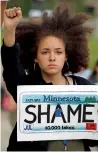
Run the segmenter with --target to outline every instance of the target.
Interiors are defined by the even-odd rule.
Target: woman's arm
[[[15,44],[15,32],[17,24],[19,23],[22,17],[22,13],[20,8],[15,8],[11,9],[5,10],[4,15],[4,39],[3,44],[1,49],[1,53],[3,69],[3,74],[4,80],[6,84],[7,88],[9,92],[13,97],[16,102],[17,99],[17,86],[19,83],[19,79],[25,75],[24,69],[23,68],[20,62],[19,57],[19,49],[17,44]]]

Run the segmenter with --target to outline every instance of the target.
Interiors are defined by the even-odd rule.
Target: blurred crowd
[[[88,69],[81,68],[81,71],[75,75],[77,75],[83,77],[88,80],[92,83],[96,85],[98,84],[98,60],[96,60],[96,64],[95,62],[94,66],[92,70],[88,68]]]

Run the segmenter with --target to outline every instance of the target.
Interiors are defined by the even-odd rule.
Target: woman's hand
[[[21,20],[22,18],[22,13],[21,8],[18,7],[18,8],[15,7],[11,9],[6,9],[4,12],[4,28],[8,29],[9,30],[15,30],[16,28],[16,27]]]
[[[7,9],[4,11],[4,41],[5,45],[9,47],[14,45],[15,43],[15,31],[17,26],[21,20],[22,18],[22,13],[21,8],[17,7],[19,8],[13,7],[15,8]]]

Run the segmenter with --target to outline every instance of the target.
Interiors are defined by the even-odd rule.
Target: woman
[[[90,82],[82,78],[74,76],[67,77],[63,75],[70,71],[74,73],[79,71],[81,66],[86,68],[88,65],[88,58],[89,50],[87,44],[87,33],[91,32],[91,29],[83,26],[82,24],[87,20],[87,16],[83,14],[78,15],[74,16],[71,16],[68,10],[64,4],[59,5],[50,17],[46,12],[43,16],[42,22],[38,25],[36,27],[32,25],[28,25],[29,29],[27,28],[22,28],[19,35],[19,32],[17,28],[16,37],[20,36],[20,37],[24,35],[27,40],[25,44],[23,39],[20,39],[18,46],[15,42],[15,33],[16,27],[20,21],[22,17],[22,13],[20,8],[15,8],[6,10],[4,16],[4,42],[2,48],[2,61],[4,69],[3,75],[7,86],[8,91],[11,93],[15,101],[17,102],[17,85],[49,85],[47,84],[54,85],[90,85]],[[24,142],[17,142],[17,127],[15,127],[10,138],[9,145],[7,150],[12,151],[25,151],[23,150],[32,151],[63,150],[64,150],[63,140],[59,142],[63,145],[56,148],[58,149],[51,149],[50,143],[54,143],[54,141],[48,142],[50,141]],[[78,140],[76,143],[81,145],[82,149],[76,149],[79,150],[84,151],[83,142]],[[28,75],[25,74],[24,68],[28,70]],[[25,54],[27,54],[28,62],[26,58]],[[22,51],[26,52],[22,54]],[[67,150],[73,150],[72,148]],[[59,143],[56,144],[59,145]],[[74,142],[76,141],[71,141]],[[69,145],[70,148],[70,143]]]

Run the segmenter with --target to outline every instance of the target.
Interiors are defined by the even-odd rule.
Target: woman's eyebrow
[[[55,48],[55,50],[59,50],[63,48]]]
[[[44,48],[41,50],[51,50],[48,48]]]
[[[52,49],[46,48],[41,49],[44,50],[50,50]],[[63,48],[55,48],[55,50],[59,50]]]

